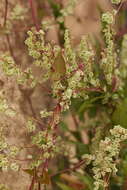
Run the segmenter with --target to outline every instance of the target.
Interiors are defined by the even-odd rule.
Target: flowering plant
[[[125,19],[123,15],[124,10],[119,12],[125,1],[118,0],[111,0],[112,6],[117,8],[109,11],[100,13],[101,30],[100,41],[90,37],[90,35],[82,35],[80,42],[75,45],[73,39],[70,28],[66,26],[66,21],[67,17],[74,14],[75,8],[78,4],[78,0],[69,0],[66,5],[56,0],[49,0],[41,4],[39,0],[36,4],[33,0],[27,1],[30,3],[21,3],[15,6],[6,0],[4,4],[5,10],[3,13],[3,23],[0,36],[5,37],[5,43],[0,51],[0,68],[1,76],[0,83],[1,87],[0,94],[0,112],[1,116],[0,139],[0,169],[2,174],[6,175],[10,172],[19,172],[21,179],[24,175],[29,177],[26,181],[26,185],[21,187],[21,189],[36,190],[46,189],[65,190],[79,189],[86,190],[112,190],[121,188],[126,189],[127,167],[126,168],[127,156],[126,152],[127,130],[127,121],[126,117],[127,95],[126,90],[127,70],[127,35],[122,35],[117,42],[116,37],[119,37],[116,27],[117,17],[121,17]],[[52,16],[51,20],[46,20],[40,10],[42,5],[47,8]],[[48,40],[48,32],[53,30],[54,25],[58,38],[57,42]],[[14,188],[8,182],[5,185],[1,183],[0,190]],[[22,32],[17,31],[19,20]],[[30,11],[32,14],[32,18],[28,24]],[[18,41],[20,46],[15,49]],[[17,42],[13,41],[13,34]],[[67,121],[71,118],[73,123]],[[48,97],[48,103],[44,103]],[[46,99],[43,98],[46,93]],[[5,178],[2,177],[3,182]]]

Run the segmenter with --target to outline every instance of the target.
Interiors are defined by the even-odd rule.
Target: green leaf
[[[54,0],[48,0],[48,1],[51,6],[53,10],[54,15],[56,18],[61,15],[60,11],[60,7],[58,3],[57,2],[56,4]]]
[[[75,140],[81,141],[81,135],[79,131],[70,131],[72,135],[77,139]]]
[[[66,72],[65,62],[61,52],[60,52],[56,58],[55,59],[54,63],[53,64],[53,68],[54,72],[52,74],[52,79],[55,80],[59,80],[61,76],[62,78]]]
[[[66,132],[70,130],[69,129],[66,123],[64,122],[60,122],[60,126],[61,130]]]
[[[90,101],[85,101],[80,107],[78,111],[79,114],[83,112],[87,109],[93,106]]]
[[[74,98],[76,99],[72,98],[72,100],[71,109],[76,112],[78,111],[79,107],[83,104],[84,100],[85,99],[79,98]]]
[[[116,108],[112,116],[112,120],[115,125],[120,125],[125,128],[127,128],[127,98],[123,100]]]
[[[74,189],[62,183],[58,182],[56,184],[63,190],[74,190]]]
[[[101,96],[99,96],[92,98],[88,100],[86,100],[82,102],[80,102],[80,106],[78,108],[78,112],[77,112],[79,116],[79,117],[82,121],[84,118],[84,112],[87,110],[91,110],[94,106],[95,103],[104,97],[102,94]],[[94,110],[94,116],[96,114],[96,110]]]
[[[77,142],[76,142],[77,156],[80,157],[84,154],[88,154],[89,152],[88,145],[83,143]]]
[[[92,106],[89,110],[88,114],[90,118],[94,118],[96,115],[97,111],[97,107],[95,105],[93,108]]]
[[[33,169],[23,169],[23,171],[32,176],[34,175],[35,170]]]

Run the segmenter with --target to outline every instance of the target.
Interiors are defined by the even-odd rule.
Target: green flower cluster
[[[113,39],[113,35],[112,26],[114,16],[113,12],[112,14],[108,12],[102,15],[102,22],[104,26],[102,32],[103,32],[106,44],[106,47],[102,53],[101,67],[104,73],[105,77],[106,80],[108,85],[111,85],[112,84],[112,80],[115,73],[114,72],[115,68],[117,64],[116,58],[117,56],[115,50]]]
[[[42,150],[42,155],[43,161],[44,163],[45,159],[52,158],[56,155],[55,154],[59,152],[60,150],[60,149],[57,145],[60,141],[61,140],[59,136],[58,137],[54,137],[54,136],[53,132],[48,132],[45,130],[46,131],[41,131],[36,134],[36,135],[32,137],[32,143],[38,147],[38,148]]]
[[[91,152],[95,152],[95,150],[97,150],[101,139],[102,139],[103,134],[103,130],[102,127],[97,127],[96,130],[94,137],[93,137],[91,142],[92,142],[91,148]]]
[[[37,32],[33,27],[28,33],[28,37],[25,42],[28,46],[29,54],[34,58],[33,64],[40,67],[44,73],[43,78],[39,81],[44,82],[49,79],[52,81],[52,87],[53,95],[57,100],[61,106],[61,110],[68,110],[71,103],[71,98],[81,97],[88,100],[88,93],[87,89],[97,89],[101,88],[102,90],[106,92],[107,88],[106,86],[109,85],[111,86],[113,81],[113,76],[117,77],[118,73],[116,68],[117,62],[117,53],[116,55],[113,39],[114,34],[112,30],[112,26],[115,12],[111,13],[107,12],[102,15],[102,22],[104,26],[103,31],[106,46],[103,52],[100,53],[102,58],[99,64],[100,64],[101,69],[105,78],[105,87],[100,78],[100,72],[96,66],[95,61],[96,63],[96,53],[90,40],[88,37],[83,36],[78,48],[73,48],[69,31],[65,29],[64,39],[65,43],[62,49],[60,46],[45,42],[45,34],[43,30]]]
[[[8,171],[6,170],[10,169],[14,171],[18,171],[19,167],[19,166],[16,162],[12,162],[18,154],[20,151],[20,150],[17,146],[11,145],[9,145],[6,141],[6,139],[4,135],[4,129],[2,128],[0,128],[0,153],[1,151],[0,156],[0,167],[2,170],[3,171]]]
[[[67,68],[67,72],[69,72],[69,73],[73,71],[73,70],[77,68],[76,57],[76,55],[71,45],[71,41],[70,34],[68,30],[66,30],[65,33],[64,37],[65,43],[64,42],[65,50],[64,48],[65,52],[65,60],[68,65],[69,63],[69,68]]]
[[[55,52],[58,50],[54,48],[54,51],[50,43],[45,43],[45,38],[44,40],[45,34],[43,30],[41,30],[37,32],[33,27],[31,31],[28,31],[28,37],[25,41],[25,43],[28,47],[30,57],[31,55],[34,59],[34,60],[33,64],[37,66],[38,67],[42,68],[42,72],[44,72],[44,73],[42,76],[44,77],[40,79],[40,82],[44,82],[48,80],[49,79],[51,75],[51,71],[53,68],[53,63],[55,59]]]
[[[3,150],[7,149],[8,145],[5,140],[1,135],[0,137],[0,151],[5,151]]]
[[[18,4],[13,8],[13,9],[10,16],[10,19],[15,20],[24,20],[26,12],[27,12],[27,9]]]
[[[13,163],[11,163],[10,166],[11,170],[15,171],[16,173],[19,169],[19,165],[15,162]]]
[[[6,115],[10,117],[14,117],[16,114],[15,110],[10,107],[9,106],[6,99],[2,97],[0,97],[0,112],[5,114]]]
[[[7,171],[9,166],[9,162],[7,157],[3,154],[0,154],[0,167],[2,170],[3,171]]]
[[[23,71],[16,65],[11,57],[6,54],[0,57],[0,65],[5,74],[8,76],[16,77],[19,84],[24,84],[30,81],[31,87],[35,86],[37,83],[41,83],[50,80],[51,82],[52,94],[55,99],[56,97],[57,103],[53,111],[42,110],[40,113],[41,118],[51,117],[48,121],[47,127],[32,136],[32,144],[36,146],[42,154],[37,159],[37,156],[31,158],[33,167],[38,167],[42,162],[44,163],[49,159],[54,157],[57,152],[59,152],[59,148],[58,144],[60,140],[57,134],[57,126],[60,121],[60,116],[62,111],[66,111],[70,107],[72,98],[78,98],[89,99],[89,90],[93,91],[99,89],[106,94],[103,102],[107,103],[112,94],[107,91],[109,85],[112,85],[114,75],[118,74],[116,69],[117,61],[117,55],[115,51],[112,26],[114,21],[114,13],[107,12],[102,15],[103,32],[105,43],[105,48],[100,54],[101,60],[97,59],[96,52],[88,36],[83,36],[77,48],[73,47],[69,30],[65,30],[64,39],[64,46],[62,47],[51,42],[51,43],[46,42],[45,37],[45,32],[42,30],[36,31],[34,27],[27,33],[28,37],[25,42],[28,47],[29,54],[33,59],[33,64],[42,70],[42,78],[38,81],[32,74],[32,70],[29,68]],[[93,171],[95,180],[95,189],[97,190],[100,186],[107,187],[107,182],[105,179],[109,173],[115,174],[117,170],[115,161],[113,157],[117,158],[120,150],[120,143],[127,138],[127,131],[118,126],[111,130],[111,136],[100,142],[101,136],[100,129],[98,128],[95,138],[92,140],[96,142],[94,145],[99,147],[97,152],[92,155],[86,155],[83,157],[87,159],[87,165],[91,162],[93,163]],[[19,149],[15,146],[8,146],[1,137],[0,144],[0,150],[3,151],[7,150],[9,156],[13,159],[19,153]],[[9,166],[14,171],[19,171],[19,165],[14,162],[9,162],[9,158],[4,153],[0,160],[2,170],[6,170]],[[36,130],[36,124],[31,118],[25,123],[29,133],[34,133]],[[66,16],[71,13],[76,1],[77,0],[71,1],[67,8],[61,11],[62,15]],[[7,112],[9,108],[5,100],[0,101],[0,111],[13,115],[11,111]],[[20,8],[16,8],[14,16],[13,14],[14,19],[18,18]],[[121,58],[124,59],[124,51]],[[96,60],[98,60],[98,65],[96,64]],[[100,80],[104,77],[104,81]],[[123,47],[125,45],[123,40]]]
[[[20,151],[20,148],[16,147],[18,146],[12,145],[14,146],[10,146],[9,149],[9,155],[14,158],[15,157],[17,156]]]
[[[26,125],[28,132],[34,132],[36,130],[36,126],[35,122],[31,119],[27,119],[29,120],[27,121]]]
[[[53,115],[53,112],[51,111],[48,112],[45,108],[44,110],[40,111],[40,114],[41,118],[45,118]]]
[[[45,20],[43,20],[41,24],[43,29],[45,32],[49,30],[50,28],[51,30],[54,25],[54,19],[50,19],[52,18]]]
[[[114,20],[113,17],[112,13],[108,12],[104,13],[102,15],[102,22],[108,24],[112,24]]]
[[[31,56],[36,60],[32,63],[34,64],[47,70],[47,71],[51,68],[51,64],[52,60],[51,61],[52,55],[52,48],[50,44],[45,44],[44,35],[45,34],[43,30],[41,30],[38,32],[33,28],[32,30],[27,32],[27,33],[29,37],[25,40],[25,43],[28,47],[30,57]]]
[[[122,44],[121,53],[120,51],[120,56],[121,60],[120,58],[121,63],[120,72],[120,77],[123,77],[121,78],[126,79],[127,75],[127,37],[126,33],[123,37]]]
[[[32,70],[29,68],[28,68],[24,71],[21,70],[15,63],[12,57],[7,54],[9,53],[6,53],[0,56],[0,65],[4,73],[8,76],[16,77],[18,84],[21,84],[30,83],[30,86],[33,87],[35,86],[37,81],[36,80],[34,76],[32,74]]]
[[[93,71],[93,67],[95,59],[95,53],[92,46],[89,42],[90,40],[87,36],[83,36],[80,43],[78,53],[81,60],[82,60],[84,70],[83,68],[83,70],[85,74],[84,75],[84,83],[87,88],[88,83],[87,85],[88,81],[89,83],[90,84],[96,87],[98,86],[99,87],[100,85],[99,80],[95,75]]]
[[[98,190],[101,187],[105,188],[107,187],[109,182],[107,179],[111,175],[115,175],[117,171],[116,164],[117,166],[117,159],[119,155],[121,147],[121,142],[127,140],[127,129],[125,129],[118,125],[119,126],[116,126],[112,129],[110,131],[110,136],[105,138],[105,140],[102,140],[100,141],[98,150],[90,157],[89,155],[85,155],[85,158],[88,158],[89,161],[88,164],[92,161],[93,167],[92,171],[93,170],[95,182],[94,183],[95,187],[94,190]]]

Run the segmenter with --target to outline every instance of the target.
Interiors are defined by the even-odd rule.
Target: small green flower
[[[16,163],[11,163],[10,168],[14,171],[18,171],[19,169],[19,165]]]
[[[26,17],[23,16],[26,14],[27,10],[27,9],[23,7],[18,4],[13,8],[11,15],[11,19],[14,20],[22,20]]]
[[[114,19],[113,20],[113,15],[109,12],[105,12],[107,13],[103,13],[102,16],[102,22],[109,24],[112,24]]]
[[[122,1],[120,0],[111,0],[111,3],[114,4],[118,4]]]
[[[15,157],[19,152],[20,151],[18,147],[16,146],[11,146],[10,149],[10,156]]]
[[[34,132],[36,130],[36,126],[33,120],[31,119],[30,118],[27,122],[26,126],[28,130],[28,132]]]
[[[45,118],[51,116],[52,116],[53,112],[51,111],[48,112],[45,108],[44,110],[40,111],[41,118]]]
[[[8,145],[5,141],[1,139],[0,142],[0,151],[1,151],[7,148],[8,146]]]
[[[7,109],[5,112],[5,114],[9,116],[9,117],[13,117],[17,114],[16,113],[15,111],[11,109]]]

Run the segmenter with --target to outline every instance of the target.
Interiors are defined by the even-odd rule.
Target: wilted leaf
[[[52,79],[55,80],[59,80],[60,78],[61,77],[65,75],[66,71],[65,62],[63,57],[61,53],[61,51],[56,58],[53,65],[53,70],[54,72],[52,74]]]
[[[34,169],[23,169],[23,171],[32,176],[34,175]]]
[[[38,178],[38,179],[41,184],[46,184],[47,185],[51,184],[51,180],[49,175],[48,172],[44,171],[46,172],[43,172],[42,176]]]

